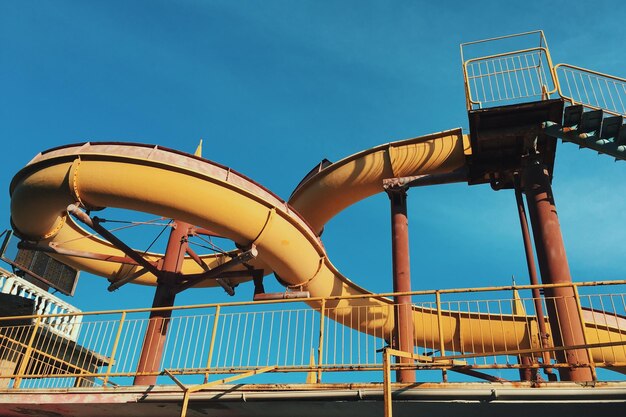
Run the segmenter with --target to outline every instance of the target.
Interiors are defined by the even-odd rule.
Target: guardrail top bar
[[[580,287],[597,286],[626,285],[626,280],[606,280],[602,281],[591,281],[567,283],[528,285],[517,285],[482,287],[454,288],[450,289],[430,290],[420,290],[408,292],[398,292],[362,294],[347,296],[321,297],[315,297],[304,299],[285,299],[254,301],[246,301],[222,303],[212,303],[155,308],[148,308],[120,309],[60,314],[46,315],[46,317],[52,317],[74,315],[88,316],[97,315],[129,313],[142,313],[151,311],[172,310],[188,310],[221,307],[233,307],[251,305],[256,305],[277,304],[311,302],[333,301],[359,299],[376,298],[388,298],[400,295],[409,295],[413,296],[441,294],[469,293],[503,291],[524,290],[529,290],[538,288]],[[22,316],[0,317],[0,321],[5,320],[10,320],[34,318],[40,317],[38,315]]]
[[[548,47],[547,41],[546,39],[543,30],[536,30],[534,31],[524,32],[515,34],[511,34],[502,36],[485,39],[467,42],[460,44],[461,52],[461,56],[462,62],[465,62],[463,51],[464,47],[477,44],[506,39],[531,35],[536,34],[540,34],[540,40],[539,47],[545,46],[546,50]]]

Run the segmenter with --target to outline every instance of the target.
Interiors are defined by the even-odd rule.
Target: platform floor
[[[623,416],[626,409],[626,383],[601,383],[593,387],[567,383],[552,383],[548,386],[536,387],[519,383],[452,383],[436,384],[394,385],[393,416],[435,415],[439,417],[454,416],[503,416],[510,417],[555,414],[574,416]],[[355,415],[361,417],[382,416],[384,411],[382,384],[349,385],[345,384],[325,384],[320,386],[306,385],[225,385],[191,395],[187,416],[277,416],[345,417]],[[78,417],[143,416],[160,417],[180,415],[183,391],[175,386],[156,386],[158,387],[82,388],[67,390],[0,390],[0,416],[6,416]]]

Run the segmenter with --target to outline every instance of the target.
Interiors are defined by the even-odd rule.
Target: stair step
[[[623,116],[612,116],[610,117],[606,117],[602,123],[602,129],[600,135],[600,139],[615,139],[618,135],[618,134],[623,123]]]
[[[615,152],[618,146],[617,142],[619,133],[623,126],[623,116],[611,116],[611,117],[604,118],[599,138],[594,142],[600,147],[599,151],[611,152]],[[622,130],[626,131],[626,127]]]
[[[626,117],[607,114],[601,109],[593,110],[589,110],[581,105],[572,105],[564,108],[563,117],[563,122],[560,133],[555,133],[554,129],[549,135],[553,135],[561,138],[563,142],[571,142],[577,144],[582,148],[589,148],[601,153],[613,156],[618,160],[626,160]]]
[[[626,124],[622,124],[620,128],[617,136],[615,140],[615,144],[618,146],[626,146]]]
[[[564,113],[563,124],[564,127],[570,127],[578,125],[580,122],[583,114],[584,108],[582,105],[574,105],[565,107]]]
[[[586,133],[599,132],[601,129],[603,121],[603,110],[590,110],[592,111],[583,112],[578,130],[578,131],[582,133]]]

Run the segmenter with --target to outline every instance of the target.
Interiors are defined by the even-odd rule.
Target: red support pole
[[[571,283],[572,282],[550,182],[550,177],[546,166],[536,161],[532,161],[524,170],[523,177],[523,186],[525,191],[542,281],[545,284]],[[546,301],[552,335],[555,345],[564,347],[585,344],[584,332],[574,292],[572,287],[545,288]],[[562,381],[593,381],[592,370],[588,367],[590,359],[585,349],[573,349],[556,352],[558,362],[572,364],[571,368],[558,368]]]
[[[531,285],[539,285],[532,245],[528,224],[527,216],[522,194],[520,176],[516,174],[514,179],[515,193],[516,200],[522,235],[528,271]],[[533,288],[532,291],[535,311],[537,319],[539,334],[540,347],[545,348],[549,346],[548,336],[542,302],[541,294],[539,288]],[[519,374],[523,380],[537,380],[536,370],[526,369],[522,369]],[[553,373],[551,368],[543,368],[550,380],[557,377]],[[546,352],[542,354],[544,364],[550,364],[550,354]],[[523,357],[521,361],[525,364],[531,364],[530,357]]]
[[[401,187],[386,190],[391,202],[392,241],[393,287],[394,292],[410,292],[411,290],[408,229],[406,191],[405,187]],[[394,298],[395,308],[395,322],[392,346],[396,349],[406,352],[413,353],[414,347],[414,332],[411,295],[399,295]],[[408,369],[398,369],[396,373],[396,381],[409,383],[416,382],[415,371]],[[398,364],[411,364],[413,360],[406,358],[399,358]]]
[[[173,275],[180,272],[186,251],[187,245],[187,239],[190,232],[190,225],[176,220],[170,234],[163,262],[154,297],[152,308],[169,307],[174,306],[175,294],[173,290],[174,279]],[[162,357],[171,315],[171,310],[165,310],[151,312],[136,373],[155,372],[160,371],[160,364]],[[134,380],[134,385],[156,385],[157,375],[137,375]]]

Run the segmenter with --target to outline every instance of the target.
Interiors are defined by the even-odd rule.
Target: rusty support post
[[[526,167],[523,174],[523,185],[526,195],[542,282],[546,284],[559,284],[572,282],[550,182],[550,177],[547,167],[537,160],[532,160]],[[574,292],[571,287],[545,288],[545,294],[548,298],[547,305],[553,340],[556,346],[562,346],[585,345],[584,331],[577,307]],[[581,382],[593,380],[592,373],[589,367],[590,359],[585,349],[573,349],[557,352],[558,362],[572,364],[571,368],[559,368],[560,380]]]
[[[528,224],[527,216],[522,194],[520,175],[516,173],[514,177],[515,194],[523,241],[526,261],[531,285],[539,285],[532,245]],[[544,349],[549,346],[549,337],[547,331],[545,317],[543,309],[541,294],[539,288],[533,288],[532,291],[534,306],[536,314],[538,326],[540,347]],[[536,370],[526,369],[521,369],[520,373],[523,380],[537,379]],[[542,353],[543,363],[547,365],[551,362],[549,352]],[[551,368],[543,368],[550,380],[556,378]],[[529,365],[528,361],[529,357],[522,357],[522,364]]]
[[[411,292],[408,225],[406,200],[407,196],[406,187],[393,187],[386,190],[391,203],[392,241],[393,287],[394,292]],[[400,295],[394,297],[395,311],[395,325],[392,345],[394,349],[410,353],[414,352],[414,331],[411,295]],[[411,383],[416,381],[415,370],[399,368],[396,372],[396,380],[400,382]],[[410,365],[413,361],[408,358],[399,358],[398,363],[402,365]]]
[[[174,307],[175,295],[174,286],[175,282],[174,275],[181,270],[187,247],[187,241],[191,225],[180,221],[175,221],[174,226],[170,234],[160,276],[159,276],[154,298],[152,308]],[[139,375],[143,373],[154,373],[159,371],[171,315],[171,310],[151,311],[137,370],[137,375],[134,380],[134,385],[156,385],[157,375]]]

